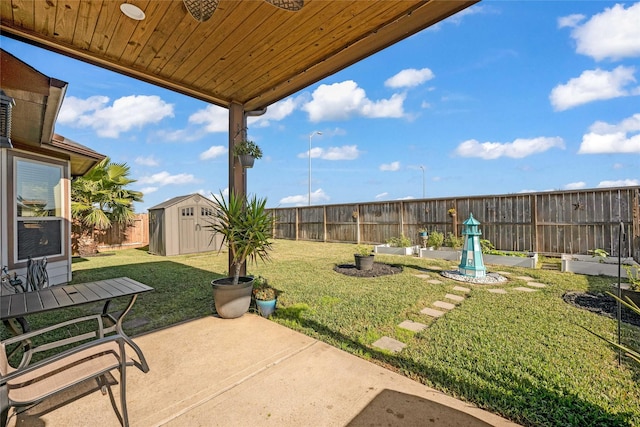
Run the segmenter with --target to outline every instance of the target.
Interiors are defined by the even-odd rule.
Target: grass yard
[[[249,267],[249,273],[266,277],[281,293],[274,321],[395,371],[521,424],[533,426],[617,426],[640,425],[640,366],[624,362],[622,367],[617,367],[617,354],[607,344],[585,331],[583,327],[613,339],[617,330],[616,321],[570,306],[560,298],[566,290],[602,291],[616,281],[612,278],[583,276],[553,271],[500,267],[494,270],[509,272],[511,280],[501,286],[507,294],[488,293],[487,286],[461,284],[473,288],[465,300],[443,317],[434,321],[419,311],[448,294],[459,283],[442,277],[435,271],[425,273],[443,283],[432,284],[416,276],[429,266],[452,269],[452,262],[430,260],[407,256],[376,256],[376,261],[402,265],[404,269],[401,274],[376,278],[357,278],[340,275],[332,270],[336,264],[353,263],[354,245],[345,244],[281,241],[274,243],[273,262]],[[213,306],[210,280],[226,275],[227,253],[212,253],[170,257],[151,256],[142,250],[131,249],[104,256],[76,260],[73,265],[74,282],[78,283],[125,275],[154,287],[156,291],[140,296],[124,327],[132,336],[212,313]],[[377,350],[370,345],[383,335],[395,338],[408,345],[399,355]],[[515,276],[529,276],[548,286],[531,294],[512,290],[527,283]],[[623,325],[623,341],[640,348],[640,328]],[[396,327],[406,319],[428,324],[428,328],[418,334]],[[51,322],[49,313],[30,319],[33,327]]]

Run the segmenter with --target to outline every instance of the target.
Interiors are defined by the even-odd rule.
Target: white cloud
[[[168,172],[164,171],[149,176],[145,176],[141,178],[136,181],[140,184],[156,184],[162,186],[166,185],[196,183],[197,181],[192,174],[180,174],[172,175]]]
[[[626,179],[622,180],[608,180],[602,181],[598,184],[597,188],[612,187],[619,187],[632,186],[636,186],[640,185],[640,180],[638,179]]]
[[[270,126],[271,122],[276,121],[281,121],[292,114],[298,106],[302,103],[303,97],[301,96],[296,98],[288,98],[277,102],[269,106],[266,113],[261,116],[247,117],[247,123],[252,127],[262,128]]]
[[[204,160],[213,159],[224,155],[228,152],[228,148],[223,146],[211,146],[210,148],[203,152],[199,155],[200,160]]]
[[[420,85],[429,80],[433,79],[435,76],[433,72],[429,68],[415,69],[404,69],[384,82],[385,86],[395,88],[414,87]]]
[[[494,159],[502,157],[519,158],[523,158],[535,154],[544,152],[552,148],[565,149],[563,139],[559,137],[537,137],[539,138],[527,139],[519,138],[510,143],[488,142],[481,143],[474,139],[465,141],[456,148],[455,153],[462,157],[476,157],[484,159]]]
[[[630,117],[623,120],[617,124],[610,124],[600,121],[594,123],[590,128],[590,132],[584,135],[579,149],[577,154],[594,154],[617,153],[640,153],[640,112]]]
[[[412,200],[416,198],[413,196],[404,196],[406,197],[402,197],[395,200]]]
[[[375,197],[376,200],[379,200],[384,198],[388,196],[389,193],[387,192],[382,192],[384,193],[377,194]]]
[[[568,27],[572,28],[576,27],[578,23],[582,21],[586,18],[585,15],[579,14],[574,14],[558,18],[558,28],[563,28]]]
[[[135,163],[140,165],[147,166],[158,166],[159,162],[155,157],[151,155],[152,156],[140,156],[135,159]]]
[[[398,171],[400,168],[400,162],[398,161],[394,161],[394,162],[387,164],[382,164],[379,166],[379,170],[382,171]]]
[[[364,90],[358,86],[356,82],[350,80],[329,85],[322,84],[313,92],[311,101],[305,103],[301,108],[309,114],[309,120],[313,122],[332,120],[345,120],[355,116],[370,118],[400,118],[404,116],[403,105],[406,94],[393,94],[391,98],[374,101],[368,99]]]
[[[578,182],[575,182],[566,184],[564,187],[565,190],[575,190],[579,189],[586,188],[586,183],[582,181]]]
[[[224,108],[214,105],[209,105],[205,108],[197,111],[189,117],[188,122],[192,124],[203,125],[205,130],[210,133],[224,132],[228,132],[228,110]]]
[[[620,66],[611,71],[607,71],[599,69],[584,71],[579,77],[571,79],[565,84],[561,84],[553,88],[549,97],[555,111],[560,111],[564,110],[593,101],[610,99],[624,96],[635,95],[640,95],[640,87],[626,89],[625,87],[632,83],[637,82],[634,76],[635,68],[631,67]]]
[[[94,96],[84,100],[74,97],[69,97],[65,99],[58,118],[59,122],[73,127],[94,129],[98,136],[106,138],[118,138],[122,132],[126,132],[134,128],[141,128],[149,124],[159,123],[163,119],[167,117],[174,117],[173,104],[168,104],[157,96],[132,95],[120,98],[114,101],[112,106],[108,106],[109,98],[102,96]]]
[[[602,12],[593,16],[582,25],[577,25],[579,21],[574,19],[572,22],[571,17],[561,18],[566,25],[574,28],[571,33],[571,37],[576,41],[576,52],[585,55],[589,56],[598,61],[608,58],[612,60],[618,60],[623,58],[640,56],[640,3],[636,3],[626,8],[621,4],[615,4],[612,8],[607,8]]]
[[[146,187],[140,190],[144,195],[149,194],[150,194],[157,191],[158,189],[158,187]]]
[[[292,204],[298,206],[303,206],[308,204],[308,194],[303,195],[298,195],[288,196],[280,199],[279,204]],[[321,189],[319,189],[311,193],[311,202],[314,204],[318,204],[329,201],[330,197]]]
[[[313,147],[311,150],[311,158],[320,158],[324,160],[353,160],[359,158],[360,152],[355,145],[348,145],[349,146],[323,148],[321,147]],[[309,151],[305,151],[307,152],[298,154],[298,158],[309,158]]]

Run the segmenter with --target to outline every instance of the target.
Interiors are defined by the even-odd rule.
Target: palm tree
[[[130,169],[125,163],[112,163],[108,156],[82,177],[76,178],[71,184],[71,208],[74,224],[80,228],[80,236],[78,240],[78,250],[81,255],[97,254],[97,246],[95,240],[95,230],[105,230],[110,228],[114,223],[123,225],[131,223],[135,217],[133,203],[142,201],[143,193],[131,190],[124,187],[136,181],[128,177]]]

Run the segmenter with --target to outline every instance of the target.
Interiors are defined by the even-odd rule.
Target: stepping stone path
[[[420,311],[420,313],[429,315],[429,316],[437,318],[442,316],[446,313],[445,312],[427,307]]]
[[[455,304],[453,304],[446,302],[440,301],[436,301],[432,304],[436,307],[441,308],[448,310],[454,309],[456,307]]]
[[[546,286],[547,285],[537,282],[527,282],[526,286],[537,288],[545,288]]]
[[[401,328],[409,330],[415,332],[419,332],[426,328],[428,326],[427,325],[409,320],[408,320],[401,322],[398,326]]]
[[[445,297],[445,299],[449,299],[458,302],[460,302],[464,300],[464,297],[459,295],[450,294],[446,294]]]
[[[379,348],[390,351],[394,353],[399,353],[402,349],[406,347],[406,344],[392,338],[386,336],[379,339],[373,343],[373,346]]]
[[[456,305],[452,303],[443,301],[434,301],[433,306],[437,308],[426,307],[419,312],[435,319],[442,317],[450,310],[455,309]],[[375,347],[395,353],[402,351],[407,345],[390,337],[383,337],[372,344]],[[534,279],[528,276],[519,276],[515,278],[528,282],[523,286],[511,288],[516,291],[525,292],[535,292],[539,289],[547,287],[544,283],[535,282]],[[418,333],[429,327],[425,324],[409,320],[405,320],[398,325],[398,327]],[[458,294],[447,293],[443,298],[459,303],[463,302],[466,297]],[[441,280],[434,279],[428,274],[418,274],[415,276],[424,279],[427,283],[434,284],[443,284]],[[465,294],[470,293],[470,288],[455,285],[451,290]],[[507,290],[500,288],[487,289],[488,292],[496,294],[507,294]],[[438,266],[427,267],[427,269],[432,271],[441,270]],[[509,272],[497,272],[501,275],[509,275]]]

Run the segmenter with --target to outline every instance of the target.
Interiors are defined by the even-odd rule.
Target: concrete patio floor
[[[436,391],[400,375],[258,316],[248,314],[234,320],[207,317],[141,336],[135,339],[144,352],[151,369],[146,375],[134,368],[128,369],[127,394],[130,425],[135,426],[249,426],[257,425],[294,426],[516,426],[502,418]],[[84,426],[107,427],[120,425],[107,396],[94,392],[47,413],[13,418],[11,422],[23,426]]]

